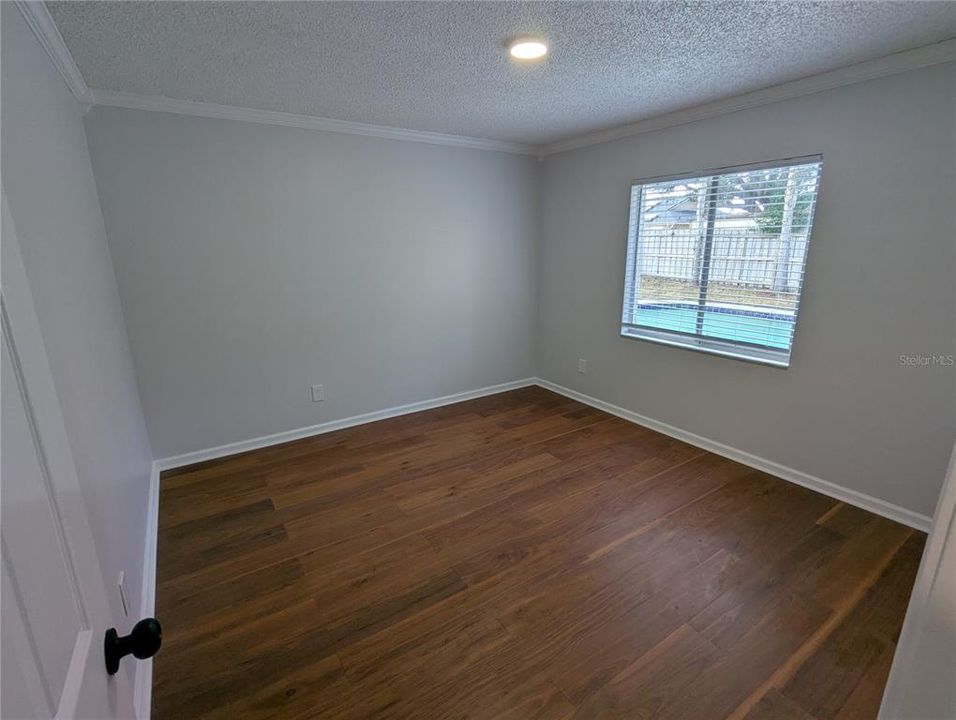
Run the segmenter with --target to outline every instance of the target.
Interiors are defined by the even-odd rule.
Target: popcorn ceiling
[[[47,4],[89,87],[280,111],[374,124],[529,143],[545,143],[638,120],[950,38],[956,34],[956,3],[936,2],[603,2],[599,3],[401,2],[55,2]],[[509,59],[504,44],[519,34],[545,37],[552,51],[543,62],[524,64]]]

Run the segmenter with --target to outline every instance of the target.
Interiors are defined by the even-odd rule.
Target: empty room
[[[0,175],[2,179],[2,331],[0,713],[1,720],[956,720],[956,3],[763,0],[592,2],[229,2],[0,1]]]

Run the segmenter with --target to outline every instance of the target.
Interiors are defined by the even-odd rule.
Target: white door
[[[5,194],[2,198],[2,255],[0,259],[0,320],[2,324],[2,365],[0,369],[2,416],[0,427],[0,539],[2,543],[0,618],[0,716],[5,720],[48,718],[104,720],[135,717],[130,684],[126,669],[110,677],[104,669],[104,632],[120,619],[111,618],[103,581],[65,430]]]

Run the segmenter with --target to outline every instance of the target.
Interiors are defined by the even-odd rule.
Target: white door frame
[[[956,664],[949,667],[939,667],[940,651],[950,656],[950,661],[956,661],[956,605],[952,605],[954,592],[952,563],[956,563],[956,444],[954,444],[947,473],[936,509],[912,593],[878,716],[880,720],[948,720],[956,715],[956,704],[947,718],[927,717],[924,708],[938,706],[940,697],[956,698]],[[951,614],[949,620],[937,617],[941,607]],[[938,696],[927,705],[929,693]],[[947,627],[949,631],[939,635],[940,626]],[[924,672],[931,669],[933,678]],[[940,683],[949,683],[947,688]]]

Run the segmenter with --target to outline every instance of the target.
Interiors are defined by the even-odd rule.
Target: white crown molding
[[[29,1],[16,0],[16,5],[36,37],[61,75],[74,96],[81,102],[87,104],[92,103],[92,94],[44,3],[38,0]]]
[[[431,144],[526,155],[537,155],[539,146],[511,142],[377,125],[268,110],[263,110],[138,94],[92,89],[93,104],[98,105],[187,115],[308,129]]]
[[[38,0],[16,0],[17,7],[75,97],[82,103],[136,109],[326,131],[439,145],[526,155],[539,155],[539,147],[535,145],[370,124],[275,111],[263,110],[96,89],[89,88],[44,3]]]
[[[541,159],[549,155],[744,110],[861,82],[956,60],[956,38],[887,56],[674,112],[548,144],[527,144],[390,127],[297,114],[95,89],[89,90],[92,104],[302,128],[536,156]]]
[[[89,88],[44,3],[37,0],[16,0],[16,5],[76,98],[82,103],[275,125],[431,144],[536,156],[540,159],[545,156],[790,99],[864,81],[956,60],[956,39],[952,39],[720,100],[547,144],[529,144],[400,128],[276,111],[264,110]]]
[[[800,79],[635,122],[570,138],[541,146],[541,155],[545,156],[696,121],[795,98],[835,88],[956,60],[956,38],[917,48]]]

